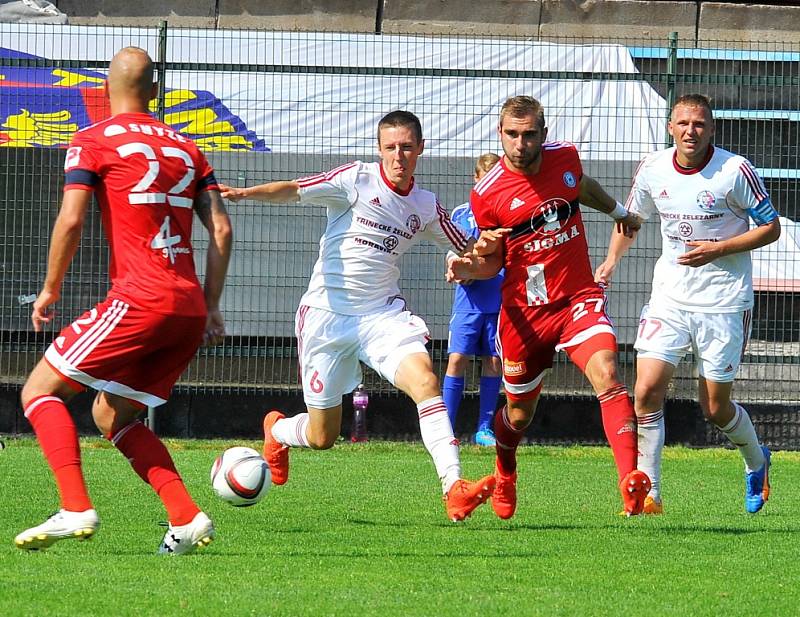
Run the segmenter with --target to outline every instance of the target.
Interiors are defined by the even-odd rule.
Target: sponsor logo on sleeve
[[[68,148],[65,159],[64,169],[67,171],[79,165],[80,161],[80,154],[82,150],[82,147],[75,146]]]

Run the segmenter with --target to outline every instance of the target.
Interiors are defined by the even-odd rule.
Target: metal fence
[[[64,150],[73,132],[107,114],[100,87],[109,59],[118,48],[131,44],[147,49],[156,61],[162,87],[152,111],[202,145],[222,182],[239,186],[312,174],[352,159],[373,160],[376,121],[390,109],[407,108],[421,117],[427,142],[416,179],[450,209],[468,199],[474,157],[500,148],[493,129],[501,101],[514,94],[531,94],[545,102],[551,138],[573,141],[581,152],[586,170],[622,201],[627,195],[633,170],[643,154],[668,144],[666,113],[677,95],[697,91],[711,96],[717,112],[717,144],[748,157],[759,170],[786,224],[781,246],[759,256],[753,337],[735,389],[738,398],[747,402],[796,403],[800,378],[800,269],[791,250],[800,239],[791,223],[798,220],[798,179],[800,175],[800,48],[773,44],[733,51],[727,41],[708,41],[704,48],[684,48],[674,35],[670,40],[555,40],[214,30],[51,26],[0,23],[0,228],[4,237],[0,258],[0,386],[17,388],[58,330],[106,294],[107,251],[96,211],[87,221],[82,244],[65,282],[56,320],[45,334],[35,335],[29,325],[30,304],[44,277],[50,229],[59,208]],[[178,385],[191,391],[289,393],[299,390],[292,319],[315,259],[325,216],[323,209],[244,203],[229,206],[235,228],[235,249],[222,305],[229,333],[221,347],[201,350]],[[661,247],[657,223],[648,223],[624,263],[610,292],[626,383],[633,384],[633,344],[639,311],[649,294],[651,272]],[[437,369],[443,375],[452,290],[443,280],[443,256],[435,246],[421,245],[403,259],[401,285],[413,310],[428,321]],[[561,353],[544,391],[565,396],[590,395],[589,385]],[[592,260],[596,266],[605,255],[611,224],[606,217],[584,209]],[[694,398],[692,359],[679,370],[671,397]],[[393,388],[367,371],[367,382],[372,391],[390,393]],[[202,258],[206,244],[198,228],[194,245]],[[478,372],[474,366],[467,387],[475,389]]]

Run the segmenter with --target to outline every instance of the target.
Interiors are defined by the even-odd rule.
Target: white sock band
[[[442,485],[443,493],[447,493],[450,488],[461,476],[461,469],[459,456],[458,441],[454,436],[445,405],[440,395],[417,404],[420,429],[423,442],[433,460],[437,473]]]
[[[292,447],[310,447],[307,439],[306,432],[310,417],[308,413],[303,413],[290,417],[281,419],[275,422],[272,428],[272,436],[280,443]]]
[[[754,427],[747,411],[736,401],[731,401],[734,407],[734,418],[725,426],[720,429],[726,436],[731,443],[737,447],[744,460],[747,472],[758,471],[764,464],[764,456]]]
[[[647,474],[651,481],[651,488],[649,495],[656,500],[661,500],[660,485],[662,452],[665,440],[665,425],[663,408],[646,415],[637,417],[638,449],[639,450],[637,468]]]

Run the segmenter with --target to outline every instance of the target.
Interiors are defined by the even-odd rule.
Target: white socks
[[[764,465],[765,459],[756,433],[748,413],[737,401],[731,401],[734,407],[734,418],[725,426],[720,428],[730,442],[738,448],[744,460],[747,473],[759,470]]]
[[[443,493],[447,493],[451,487],[461,476],[458,441],[454,436],[452,428],[442,396],[438,396],[424,401],[417,405],[421,435],[424,444],[433,459],[436,470],[442,484]]]
[[[655,499],[660,500],[661,457],[665,436],[665,427],[663,409],[637,418],[638,432],[638,468],[649,476],[652,484],[649,495]],[[720,428],[730,442],[738,448],[744,460],[746,472],[758,471],[765,464],[764,456],[754,427],[747,411],[737,401],[732,401],[734,408],[734,418],[725,426]]]
[[[277,420],[272,427],[272,436],[280,443],[292,447],[310,447],[306,435],[306,430],[309,420],[309,413],[302,413],[294,416]]]
[[[646,415],[637,417],[638,447],[638,469],[647,474],[651,481],[651,488],[649,495],[656,501],[661,501],[660,487],[661,465],[661,459],[665,438],[665,425],[663,408]]]

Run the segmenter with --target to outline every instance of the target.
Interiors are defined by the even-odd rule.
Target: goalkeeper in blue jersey
[[[495,439],[492,428],[501,382],[501,363],[495,344],[495,339],[500,303],[500,292],[503,276],[502,270],[496,277],[486,280],[477,280],[456,285],[448,338],[448,366],[443,382],[443,396],[453,428],[464,393],[466,370],[472,356],[481,357],[480,400],[480,410],[475,440],[476,445],[495,446]],[[450,218],[469,236],[478,238],[479,232],[469,202],[454,208]],[[499,161],[499,155],[487,153],[480,156],[476,162],[474,177],[476,183]]]

